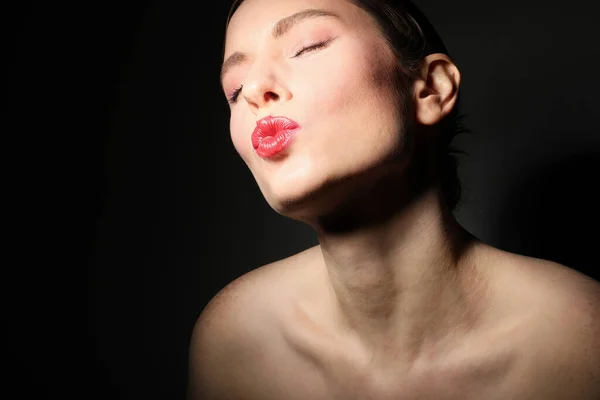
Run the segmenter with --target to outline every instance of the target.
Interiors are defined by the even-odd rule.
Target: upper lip
[[[254,148],[257,148],[261,141],[266,137],[276,135],[279,131],[295,129],[300,125],[293,120],[284,116],[271,116],[269,115],[257,121],[256,126],[252,134],[252,143]]]

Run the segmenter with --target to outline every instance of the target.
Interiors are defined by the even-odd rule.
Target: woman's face
[[[236,100],[230,103],[230,130],[234,146],[251,171],[268,203],[279,213],[292,216],[309,213],[317,214],[325,210],[315,208],[332,207],[357,190],[365,190],[367,183],[390,166],[389,161],[401,165],[406,145],[403,129],[404,123],[399,111],[397,95],[389,79],[395,64],[392,52],[386,45],[375,23],[365,11],[346,0],[246,0],[235,12],[227,29],[224,60],[237,52],[248,53],[245,60],[225,70],[222,82],[225,95],[229,99],[242,86]],[[289,145],[278,157],[262,158],[253,147],[251,137],[257,121],[268,115],[287,117],[301,125]],[[320,16],[302,19],[277,38],[272,37],[272,31],[279,20],[308,9],[324,10],[337,16]],[[308,48],[322,43],[321,47]]]

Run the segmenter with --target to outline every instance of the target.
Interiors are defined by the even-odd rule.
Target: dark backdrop
[[[228,108],[217,81],[228,2],[224,1],[208,10],[202,1],[193,6],[162,2],[137,9],[119,21],[121,33],[111,72],[119,66],[113,102],[106,105],[112,121],[104,139],[104,188],[90,268],[91,332],[95,348],[97,383],[110,397],[180,399],[186,383],[188,341],[196,318],[213,295],[236,277],[256,267],[287,256],[317,243],[310,229],[273,212],[262,197],[250,173],[233,148],[228,134]],[[456,138],[455,145],[470,154],[460,158],[464,197],[456,217],[469,231],[490,244],[512,251],[555,260],[592,274],[599,216],[597,187],[600,139],[597,121],[600,87],[597,71],[600,66],[594,12],[583,0],[560,4],[521,2],[433,1],[418,2],[436,26],[462,73],[462,107],[470,133]]]
[[[79,361],[63,368],[62,346],[73,348],[72,334],[63,333],[54,315],[55,306],[77,303],[74,299],[47,303],[59,291],[36,282],[39,295],[34,306],[47,332],[39,335],[40,326],[18,306],[11,315],[24,331],[14,335],[13,369],[20,378],[13,382],[26,399],[33,390],[47,398],[64,398],[70,390],[77,398],[120,399],[182,399],[187,381],[187,349],[194,322],[208,301],[228,283],[255,267],[289,256],[317,243],[310,228],[281,217],[268,207],[244,162],[237,156],[228,134],[228,107],[218,81],[228,1],[182,3],[164,1],[98,5],[96,9],[75,10],[77,24],[57,9],[22,8],[16,15],[23,17],[16,31],[17,55],[13,72],[36,94],[32,60],[45,59],[55,42],[45,38],[57,30],[85,45],[68,49],[71,56],[84,52],[91,73],[66,70],[85,93],[77,102],[98,113],[84,118],[78,128],[86,146],[79,149],[84,159],[66,168],[79,176],[73,186],[84,191],[83,211],[77,208],[79,244],[62,247],[68,252],[85,251],[76,268],[81,275],[87,259],[88,327],[84,345],[78,344],[74,349]],[[596,257],[599,195],[597,191],[600,138],[597,120],[600,88],[597,70],[600,62],[593,4],[586,0],[563,2],[504,1],[500,2],[426,0],[416,1],[439,31],[462,74],[462,109],[467,127],[472,131],[456,138],[454,145],[469,154],[459,157],[464,196],[456,215],[460,223],[481,240],[508,251],[559,261],[599,280]],[[44,272],[35,281],[48,280],[61,290],[68,287],[60,275]],[[15,105],[41,108],[36,97],[15,96]],[[48,23],[46,11],[52,11],[53,21]],[[14,85],[15,93],[23,93],[23,87]],[[17,276],[31,280],[27,271]]]

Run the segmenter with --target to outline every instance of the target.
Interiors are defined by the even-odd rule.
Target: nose
[[[280,96],[275,88],[271,88],[259,83],[254,83],[249,86],[244,85],[243,91],[243,95],[249,105],[254,109],[264,108],[270,103],[278,101],[280,98]]]
[[[252,110],[254,114],[265,114],[265,110],[270,108],[274,105],[290,99],[291,95],[290,91],[279,80],[274,68],[262,67],[256,65],[246,77],[244,86],[241,93]]]

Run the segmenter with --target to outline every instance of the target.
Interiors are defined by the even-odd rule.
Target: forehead
[[[236,51],[250,51],[253,45],[262,41],[271,35],[272,29],[279,20],[300,11],[308,9],[319,9],[332,12],[340,17],[339,22],[354,29],[373,28],[372,24],[367,14],[348,0],[245,0],[234,13],[228,25],[225,41],[225,57]]]

